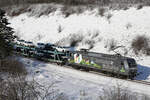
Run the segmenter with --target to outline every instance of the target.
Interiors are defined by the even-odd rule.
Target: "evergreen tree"
[[[12,28],[7,25],[9,25],[8,20],[5,15],[5,11],[0,9],[0,57],[3,58],[11,54],[12,49],[12,45],[11,45],[13,41],[15,38],[15,36],[13,34],[14,32]]]

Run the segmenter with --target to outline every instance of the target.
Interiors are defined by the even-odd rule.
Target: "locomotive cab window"
[[[136,63],[134,59],[127,59],[128,64],[130,68],[135,67],[136,67]]]

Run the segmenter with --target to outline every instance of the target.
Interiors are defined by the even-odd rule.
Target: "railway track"
[[[123,80],[127,81],[141,84],[148,85],[150,86],[150,82],[142,80],[134,80],[128,79],[124,79],[113,77],[111,78],[113,78],[121,80]],[[108,77],[112,77],[105,74],[91,71],[91,73],[100,75]]]
[[[93,71],[90,71],[86,73],[90,73],[95,74],[107,77],[110,77],[116,79],[127,81],[136,83],[140,84],[149,85],[150,87],[150,82],[142,80],[135,80],[127,79],[123,79],[115,77],[110,76],[103,73],[101,73]],[[69,66],[63,66],[65,67],[73,69],[76,69]],[[83,70],[78,70],[78,71],[82,71],[87,72]]]
[[[142,80],[127,80],[129,81],[142,84],[149,85],[150,85],[150,82]]]

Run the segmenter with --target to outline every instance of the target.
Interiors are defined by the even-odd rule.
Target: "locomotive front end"
[[[129,70],[129,76],[130,78],[134,78],[137,74],[137,66],[136,61],[132,58],[128,58],[127,61],[128,66]]]

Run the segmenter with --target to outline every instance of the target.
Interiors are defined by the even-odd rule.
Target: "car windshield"
[[[37,43],[37,45],[44,45],[44,43]]]
[[[32,42],[28,42],[26,43],[32,44]]]
[[[25,40],[17,40],[20,42],[25,42]]]

